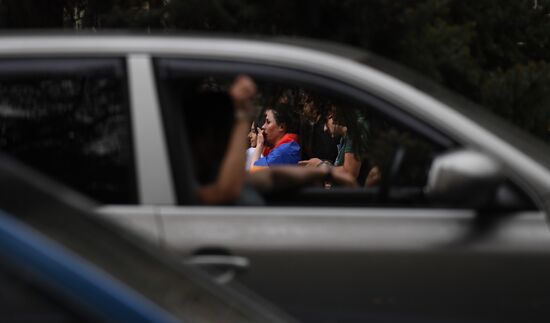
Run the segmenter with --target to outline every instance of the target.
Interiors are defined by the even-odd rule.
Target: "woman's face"
[[[249,131],[248,136],[250,147],[256,147],[257,142],[257,138],[256,127],[255,123],[252,123]]]
[[[272,110],[268,109],[265,114],[265,122],[262,128],[266,142],[272,145],[274,145],[286,134],[286,130],[284,126],[278,124],[276,121]]]

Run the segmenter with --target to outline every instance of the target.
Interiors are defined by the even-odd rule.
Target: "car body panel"
[[[397,209],[287,208],[253,208],[190,207],[182,208],[164,207],[161,212],[168,246],[183,259],[193,259],[196,255],[221,253],[248,259],[249,267],[237,273],[236,281],[251,288],[305,322],[362,322],[370,320],[386,320],[394,322],[418,322],[455,321],[464,322],[493,321],[522,321],[526,316],[532,321],[545,321],[544,305],[550,300],[547,291],[550,286],[543,273],[550,269],[550,234],[545,223],[545,215],[540,212],[524,212],[491,224],[476,224],[479,219],[475,213],[467,210],[420,209],[416,210]]]
[[[162,226],[158,207],[154,206],[120,206],[101,206],[96,208],[96,212],[125,227],[137,233],[141,236],[146,238],[151,242],[160,246],[164,246],[165,236]]]
[[[232,250],[278,251],[311,250],[341,251],[396,250],[410,250],[419,252],[424,250],[452,248],[462,245],[470,247],[474,250],[488,250],[494,252],[513,252],[517,251],[550,252],[550,233],[546,225],[544,213],[536,211],[528,212],[519,212],[510,217],[496,220],[495,227],[486,237],[481,231],[476,240],[474,229],[478,215],[475,211],[446,209],[368,208],[302,207],[270,207],[266,208],[250,207],[202,207],[160,207],[162,225],[168,246],[184,254],[190,255],[195,250],[204,246],[224,246]]]
[[[170,166],[168,160],[167,149],[162,130],[162,125],[154,81],[154,76],[150,59],[148,55],[131,54],[128,58],[129,84],[131,97],[133,129],[135,146],[139,193],[140,203],[148,205],[160,204],[171,205],[175,203],[174,192],[172,185]]]

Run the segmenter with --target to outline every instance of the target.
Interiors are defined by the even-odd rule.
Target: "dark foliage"
[[[115,0],[111,1],[93,0],[61,0],[41,1],[19,0],[0,0],[0,28],[30,28],[108,29],[117,28],[147,30],[207,31],[267,35],[299,36],[340,42],[366,49],[397,61],[414,69],[489,109],[534,134],[542,136],[546,133],[549,117],[550,51],[550,0],[525,0],[509,1],[417,0],[403,1],[381,0],[308,0],[294,1],[286,0],[266,1],[242,0]]]

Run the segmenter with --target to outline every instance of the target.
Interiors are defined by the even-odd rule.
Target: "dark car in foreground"
[[[550,232],[546,224],[550,208],[550,156],[548,146],[447,92],[371,55],[337,46],[302,46],[279,40],[271,42],[244,39],[160,36],[46,35],[39,36],[0,36],[0,150],[100,202],[97,211],[175,254],[182,261],[208,268],[219,283],[246,286],[304,322],[545,322],[550,315]],[[217,206],[200,205],[193,197],[196,183],[183,113],[182,95],[198,86],[221,90],[239,74],[249,74],[257,83],[261,98],[267,102],[283,93],[307,93],[321,101],[331,102],[370,122],[369,157],[382,168],[382,180],[378,185],[353,188],[309,187],[263,195],[260,203]],[[32,218],[40,225],[62,232],[64,221],[56,218],[57,212],[44,212],[48,216]],[[166,293],[164,282],[151,281],[150,288],[160,288],[159,295]],[[107,251],[119,243],[100,239]],[[96,240],[91,229],[83,241]]]
[[[0,280],[2,284],[0,295],[0,321],[5,322],[294,322],[294,320],[252,295],[220,286],[192,268],[184,265],[163,251],[115,224],[92,213],[93,203],[68,189],[45,178],[41,175],[5,157],[0,155]]]

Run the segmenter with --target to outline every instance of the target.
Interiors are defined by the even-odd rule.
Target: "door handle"
[[[221,284],[226,284],[234,278],[238,272],[241,272],[249,268],[250,262],[247,258],[239,256],[227,255],[196,255],[184,260],[184,263],[189,265],[198,266],[204,269],[213,276],[214,280]]]
[[[244,257],[229,255],[195,255],[186,260],[185,259],[185,263],[192,265],[207,266],[214,266],[231,268],[239,270],[244,270],[248,268],[250,264],[249,260]]]

